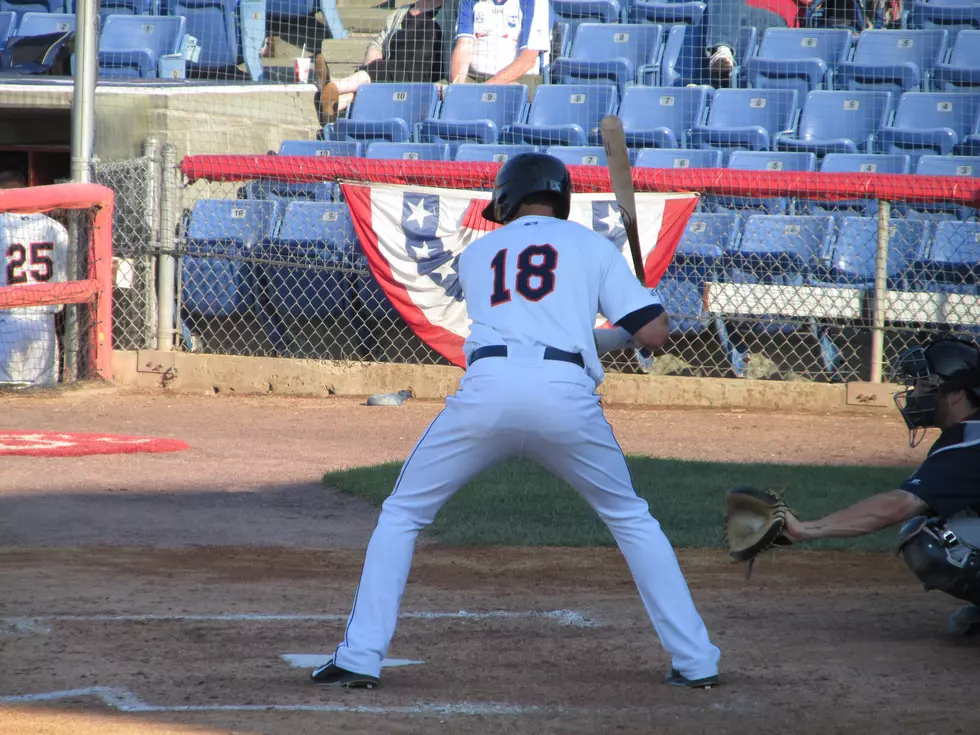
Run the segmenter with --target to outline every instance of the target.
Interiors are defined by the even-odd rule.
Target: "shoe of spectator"
[[[709,71],[714,76],[723,79],[727,79],[731,76],[734,66],[734,56],[733,51],[730,47],[723,45],[719,45],[714,50],[709,60]]]

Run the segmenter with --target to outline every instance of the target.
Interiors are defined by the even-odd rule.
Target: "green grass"
[[[790,506],[806,520],[817,518],[877,492],[893,489],[910,474],[909,468],[877,467],[803,466],[768,464],[733,464],[660,459],[634,456],[627,458],[637,492],[645,498],[673,544],[678,547],[720,547],[725,489],[738,484],[783,490]],[[535,463],[524,460],[512,460],[483,473],[453,497],[425,533],[447,546],[613,546],[612,536],[588,505],[568,486]],[[402,463],[391,463],[328,473],[324,477],[325,484],[377,506],[391,493]],[[891,549],[897,529],[888,529],[863,538],[808,543],[808,547],[882,550]]]

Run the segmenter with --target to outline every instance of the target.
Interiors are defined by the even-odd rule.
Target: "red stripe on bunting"
[[[371,187],[342,184],[343,196],[348,205],[356,232],[374,276],[392,304],[405,321],[424,342],[454,365],[465,368],[465,357],[462,350],[464,339],[452,332],[430,322],[422,311],[413,301],[404,285],[396,279],[387,260],[381,253],[372,220]]]

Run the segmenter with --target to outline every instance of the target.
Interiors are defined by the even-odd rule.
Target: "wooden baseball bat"
[[[646,286],[645,270],[640,245],[636,212],[635,193],[622,119],[615,115],[607,115],[600,121],[600,128],[607,160],[607,165],[615,197],[618,204],[630,249],[635,273],[642,284]]]

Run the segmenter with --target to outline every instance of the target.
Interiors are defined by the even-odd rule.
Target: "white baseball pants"
[[[409,573],[416,536],[456,491],[487,467],[518,454],[535,460],[572,486],[604,520],[625,557],[651,621],[675,669],[691,680],[717,674],[720,652],[709,639],[671,545],[644,501],[635,494],[626,461],[598,402],[594,381],[576,364],[543,360],[538,349],[533,356],[515,357],[513,347],[509,357],[488,357],[475,362],[466,372],[455,395],[447,398],[445,408],[431,423],[405,463],[391,495],[386,500],[367,549],[362,573],[344,638],[333,656],[337,666],[365,675],[379,676],[396,627],[400,602]]]
[[[27,383],[33,385],[52,385],[57,383],[59,358],[54,314],[48,312],[28,313],[16,310],[0,310],[0,382]]]

